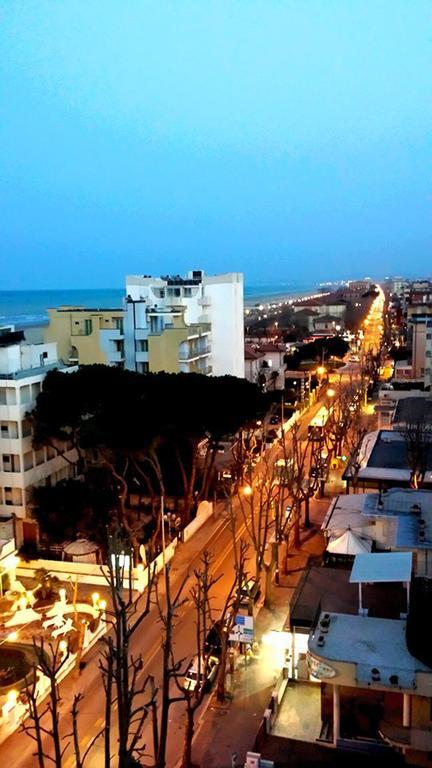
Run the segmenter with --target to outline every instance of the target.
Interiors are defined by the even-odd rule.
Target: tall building
[[[126,278],[126,296],[123,309],[86,309],[82,307],[63,307],[49,310],[50,323],[45,333],[45,341],[58,343],[60,358],[68,365],[98,363],[115,365],[140,372],[197,372],[208,375],[232,375],[243,378],[245,374],[244,361],[244,331],[243,276],[237,272],[207,277],[201,270],[194,270],[184,278],[179,276],[169,277],[132,276]]]
[[[17,521],[17,537],[30,540],[36,536],[36,526],[31,519],[32,487],[44,484],[53,484],[70,475],[70,465],[54,448],[46,447],[35,449],[32,444],[32,427],[29,414],[41,389],[43,380],[48,370],[59,367],[56,343],[25,344],[23,332],[15,332],[12,327],[0,329],[0,516],[13,514]],[[67,458],[72,458],[72,451],[66,454]]]
[[[244,324],[243,275],[239,273],[228,273],[209,277],[200,270],[192,270],[186,277],[170,276],[155,278],[148,276],[131,276],[126,278],[126,295],[125,343],[126,367],[139,370],[139,364],[146,362],[146,343],[150,371],[158,369],[151,359],[159,343],[158,337],[164,334],[165,329],[172,330],[175,326],[174,320],[177,315],[178,328],[182,327],[183,334],[178,333],[178,343],[173,341],[171,354],[174,365],[180,371],[196,370],[215,375],[229,374],[244,378]]]

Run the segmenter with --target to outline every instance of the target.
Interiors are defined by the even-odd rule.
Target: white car
[[[192,659],[185,677],[183,685],[185,690],[193,692],[198,686],[203,686],[206,691],[210,689],[216,677],[219,664],[219,659],[215,656],[211,655],[207,659],[202,657],[199,671],[199,657],[197,656]]]

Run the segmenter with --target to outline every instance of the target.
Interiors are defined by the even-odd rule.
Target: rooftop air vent
[[[323,614],[322,618],[320,620],[319,627],[321,632],[323,633],[327,633],[330,625],[330,615],[328,614]]]
[[[323,634],[319,635],[317,642],[317,646],[319,647],[323,647],[325,643],[325,639],[323,635],[321,635]]]
[[[371,675],[372,681],[376,682],[380,681],[381,677],[380,676],[380,671],[376,668],[372,668],[371,671]]]

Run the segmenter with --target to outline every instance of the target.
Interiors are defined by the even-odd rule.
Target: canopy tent
[[[79,562],[96,563],[100,548],[98,544],[89,540],[84,538],[80,538],[72,542],[66,542],[63,546],[63,553],[67,556],[71,558],[73,562]]]
[[[409,587],[411,579],[412,567],[412,552],[387,552],[385,553],[368,553],[356,555],[350,577],[350,583],[357,583],[359,591],[359,613],[364,616],[365,612],[362,602],[362,583],[377,583],[402,582],[405,584],[407,596],[407,614],[409,610]]]
[[[401,582],[408,583],[411,581],[412,563],[412,552],[386,552],[382,553],[359,554],[355,558],[350,578],[350,583],[381,582]]]
[[[340,535],[332,537],[329,542],[326,549],[330,554],[334,554],[354,556],[363,553],[369,553],[371,550],[371,542],[357,535],[349,528]]]

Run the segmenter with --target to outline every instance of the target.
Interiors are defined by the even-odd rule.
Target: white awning
[[[371,549],[371,542],[356,535],[351,529],[348,529],[337,537],[332,537],[327,547],[327,552],[334,554],[349,555],[353,556],[362,553],[369,553]]]
[[[84,538],[81,538],[71,542],[64,543],[63,550],[67,555],[72,556],[82,556],[94,553],[100,549],[99,544]]]
[[[391,552],[389,553],[380,553],[358,554],[355,557],[353,566],[350,577],[350,583],[385,582],[402,582],[407,583],[411,581],[412,563],[412,552]]]

